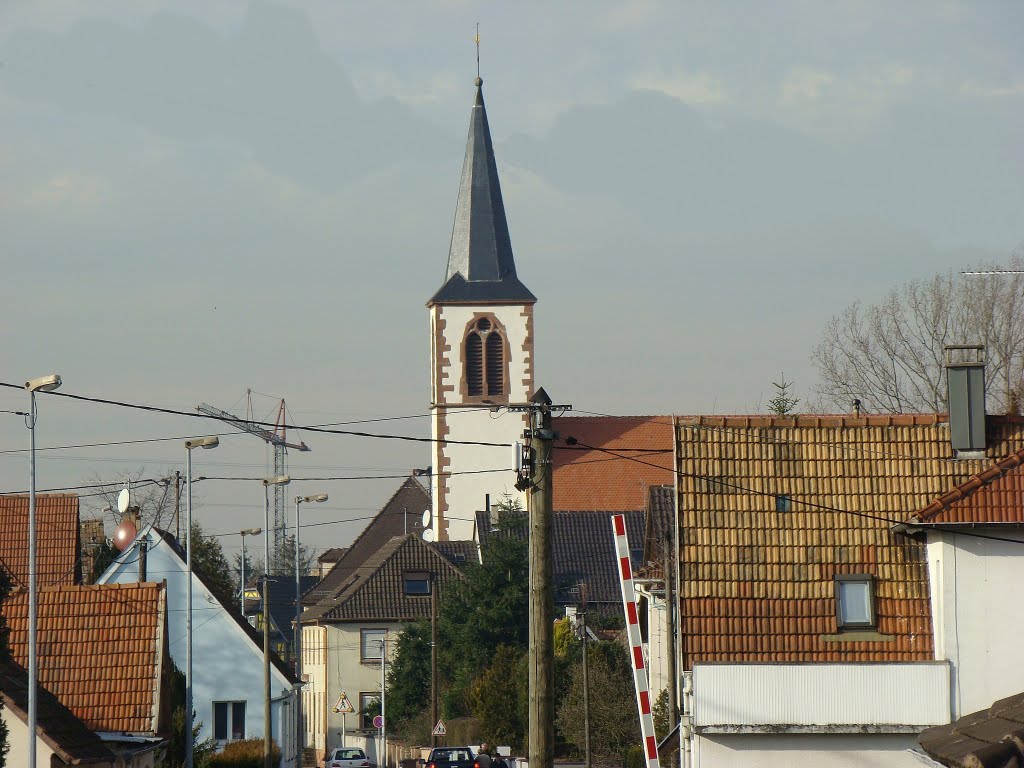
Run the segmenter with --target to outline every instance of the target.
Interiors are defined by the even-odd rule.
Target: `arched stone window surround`
[[[465,402],[484,402],[505,403],[509,401],[510,383],[509,379],[510,349],[508,334],[505,327],[493,313],[485,312],[475,313],[465,327],[461,346],[463,367],[460,385],[460,392]],[[502,358],[498,364],[501,372],[501,387],[499,392],[489,392],[487,370],[492,367],[488,364],[488,351],[493,355],[494,343],[488,344],[488,339],[495,335],[502,340],[499,347]],[[476,383],[477,377],[471,377],[470,362],[472,342],[474,335],[479,341],[480,355],[473,360],[479,374],[480,389],[471,394],[471,385]],[[487,329],[482,329],[481,320],[486,321]]]

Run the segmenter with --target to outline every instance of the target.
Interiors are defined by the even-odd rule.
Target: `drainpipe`
[[[681,768],[690,768],[695,765],[692,749],[692,703],[693,687],[692,672],[684,672],[682,686],[682,700],[680,728],[680,752]]]

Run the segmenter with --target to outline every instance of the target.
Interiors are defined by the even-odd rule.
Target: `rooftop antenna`
[[[481,85],[480,70],[480,47],[479,24],[477,22],[476,27],[475,43],[476,45],[476,63],[477,85]]]

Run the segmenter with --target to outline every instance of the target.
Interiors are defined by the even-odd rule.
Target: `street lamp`
[[[35,767],[36,761],[37,689],[38,668],[36,639],[37,621],[37,591],[35,489],[36,485],[35,472],[35,426],[37,418],[36,392],[51,392],[59,388],[62,382],[60,375],[52,374],[25,382],[25,388],[30,394],[30,412],[25,418],[30,434],[30,480],[28,534],[29,560],[28,663],[28,710],[27,715],[28,737],[28,753],[29,765]]]
[[[270,619],[269,604],[269,574],[271,565],[270,554],[270,513],[269,486],[287,485],[290,481],[290,476],[284,475],[263,479],[265,502],[265,529],[268,533],[265,537],[265,563],[262,594],[262,609],[264,657],[264,768],[272,768],[272,736],[270,662],[270,651],[269,628]]]
[[[262,528],[249,528],[240,531],[241,541],[240,581],[240,614],[245,619],[245,577],[246,555],[245,536],[262,534]]]
[[[192,547],[191,543],[192,525],[192,449],[199,448],[209,450],[219,446],[219,439],[216,435],[185,440],[186,454],[186,513],[187,517],[186,530],[186,674],[185,731],[183,738],[185,743],[185,768],[193,768],[193,685],[192,640],[193,606],[192,583]]]
[[[301,601],[300,540],[300,504],[305,503],[322,503],[328,500],[328,493],[295,497],[295,547],[294,558],[295,580],[295,618],[294,635],[295,673],[301,687],[302,682],[301,631]],[[299,756],[301,755],[304,738],[304,731],[302,727],[301,698],[301,688],[300,693],[296,698],[296,765],[299,765]]]

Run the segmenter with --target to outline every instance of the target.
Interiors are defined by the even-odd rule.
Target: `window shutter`
[[[475,332],[471,332],[466,341],[466,359],[465,363],[466,369],[467,393],[471,396],[478,396],[483,394],[483,368],[482,341],[480,336]]]
[[[504,380],[503,339],[499,333],[493,331],[487,335],[486,347],[487,369],[487,395],[504,395]]]

